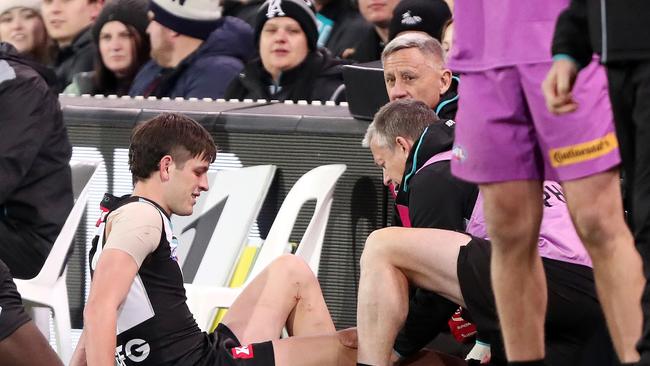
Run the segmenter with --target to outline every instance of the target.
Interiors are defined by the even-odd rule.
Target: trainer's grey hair
[[[416,48],[426,55],[430,55],[435,64],[439,65],[440,67],[444,66],[445,53],[439,41],[428,35],[420,33],[406,33],[395,38],[386,45],[381,55],[382,64],[384,63],[386,58],[396,52],[405,49]]]
[[[362,142],[362,146],[368,148],[372,142],[382,147],[388,148],[392,150],[395,146],[396,137],[400,136],[411,140],[416,141],[424,131],[426,127],[435,122],[440,120],[434,111],[424,103],[420,101],[412,99],[399,99],[385,105],[375,114],[373,122],[368,127],[365,136]]]

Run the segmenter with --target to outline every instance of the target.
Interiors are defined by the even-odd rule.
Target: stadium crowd
[[[347,100],[343,71],[345,65],[380,62],[389,103],[379,109],[363,140],[395,201],[393,224],[369,235],[361,259],[356,328],[336,331],[315,276],[303,261],[291,255],[280,257],[249,284],[213,333],[201,333],[186,304],[182,275],[174,257],[170,215],[191,215],[196,198],[208,188],[207,169],[218,153],[209,132],[185,115],[165,113],[135,127],[131,138],[128,159],[135,187],[132,197],[106,197],[99,232],[91,248],[92,283],[84,314],[84,328],[70,365],[481,365],[650,365],[650,242],[650,175],[646,89],[650,86],[650,6],[642,0],[622,2],[587,0],[480,0],[246,0],[0,0],[0,235],[0,365],[62,365],[27,313],[12,279],[31,279],[39,273],[74,201],[70,168],[71,149],[58,100],[59,93],[173,98],[252,99],[341,103]],[[132,340],[151,336],[144,356],[116,352]],[[434,340],[442,333],[454,338],[460,347],[439,346]],[[122,306],[140,300],[142,308]],[[289,337],[278,337],[284,327]]]

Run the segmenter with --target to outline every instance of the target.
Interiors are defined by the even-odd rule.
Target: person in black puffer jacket
[[[44,263],[73,205],[71,174],[69,163],[72,151],[68,138],[56,92],[56,77],[52,71],[35,61],[19,55],[16,49],[8,43],[0,43],[0,108],[2,115],[0,122],[0,259],[6,264],[15,278],[28,279],[37,275]]]
[[[318,33],[313,9],[300,0],[269,0],[260,7],[256,20],[255,35],[259,48],[260,57],[249,62],[241,74],[229,86],[226,92],[226,99],[251,99],[320,101],[345,101],[344,89],[341,68],[344,62],[334,58],[326,49],[317,47]]]

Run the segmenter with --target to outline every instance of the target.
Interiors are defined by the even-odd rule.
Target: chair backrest
[[[72,163],[71,165],[73,188],[73,194],[75,198],[75,203],[66,220],[39,274],[30,281],[41,284],[55,283],[58,278],[65,263],[66,257],[79,224],[85,210],[89,194],[90,182],[98,169],[99,163],[91,162]]]
[[[276,258],[284,253],[300,210],[307,201],[316,199],[316,205],[311,219],[304,233],[295,255],[301,256],[317,275],[325,232],[328,221],[333,199],[334,189],[337,181],[347,168],[343,163],[316,167],[303,175],[294,185],[287,195],[271,227],[248,278],[249,282]]]
[[[85,188],[86,188],[92,177],[95,173],[100,163],[88,162],[80,162],[78,163],[71,163],[73,196],[75,201],[79,198]]]
[[[247,240],[250,229],[258,215],[274,177],[276,169],[275,165],[261,165],[244,168],[210,172],[208,178],[211,189],[199,197],[191,216],[172,216],[172,223],[181,242],[177,252],[182,268],[185,282],[205,285],[226,286],[239,256]]]

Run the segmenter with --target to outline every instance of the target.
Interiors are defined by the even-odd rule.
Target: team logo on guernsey
[[[281,0],[271,0],[269,3],[268,9],[266,13],[267,18],[270,18],[284,16],[286,15],[281,7]]]
[[[142,362],[149,356],[150,352],[150,347],[148,343],[144,340],[136,338],[128,341],[123,347],[120,345],[116,347],[116,353],[115,355],[117,363],[119,366],[125,365],[126,358],[134,362]]]
[[[409,10],[402,14],[402,18],[401,23],[405,25],[415,25],[419,24],[422,20],[423,19],[419,16],[415,15],[416,16],[412,15],[411,14],[410,10]]]
[[[253,346],[251,345],[246,345],[248,346],[235,347],[231,349],[231,351],[233,358],[238,359],[250,359],[254,358]]]
[[[608,154],[609,153],[618,148],[618,142],[614,132],[610,132],[606,136],[586,142],[559,148],[551,149],[549,153],[550,160],[553,167],[560,167],[574,164],[598,158]]]
[[[174,235],[173,234],[172,239],[169,244],[170,244],[170,258],[175,261],[178,262],[177,251],[177,247],[178,249],[179,242],[178,238]]]
[[[452,150],[452,160],[458,161],[459,162],[463,162],[467,158],[465,150],[459,145],[455,145]]]

